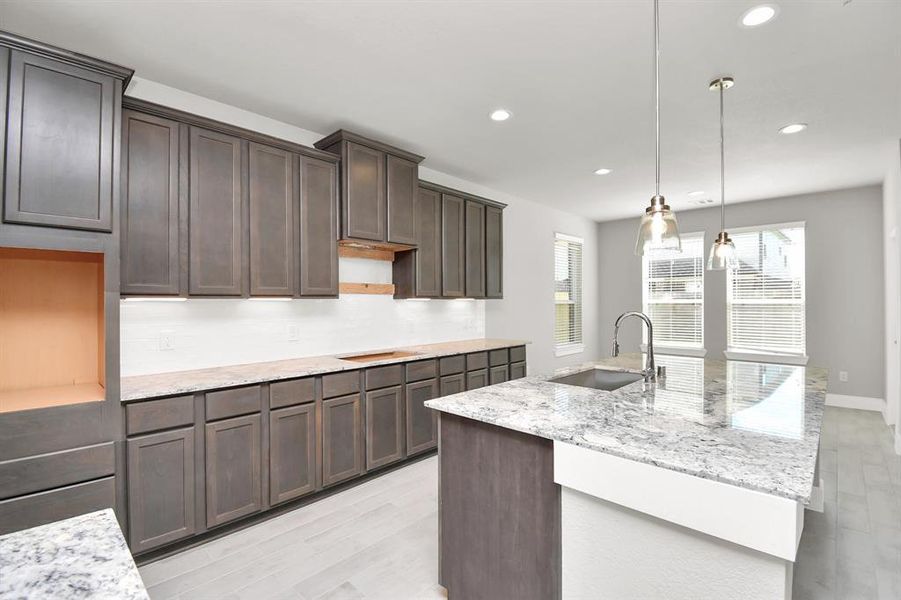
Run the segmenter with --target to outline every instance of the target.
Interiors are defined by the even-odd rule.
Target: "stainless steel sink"
[[[587,370],[555,378],[549,380],[550,382],[596,389],[600,390],[611,391],[618,389],[632,383],[643,379],[643,375],[634,373],[627,373],[615,371],[591,368]]]

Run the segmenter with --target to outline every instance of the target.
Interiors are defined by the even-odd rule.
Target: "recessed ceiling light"
[[[594,171],[595,174],[600,175],[606,175],[612,172],[612,169],[606,168],[599,168]]]
[[[503,121],[507,120],[512,116],[511,112],[505,109],[496,109],[490,113],[490,118],[495,121]]]
[[[696,190],[698,191],[692,191],[687,193],[688,197],[693,197],[702,196],[705,192],[701,190]]]
[[[774,18],[777,13],[777,9],[775,5],[764,4],[754,7],[746,11],[741,18],[741,24],[745,27],[751,28],[759,26],[768,22]]]
[[[779,133],[784,134],[791,134],[798,133],[805,130],[807,128],[807,124],[803,123],[796,123],[787,125],[779,129]]]

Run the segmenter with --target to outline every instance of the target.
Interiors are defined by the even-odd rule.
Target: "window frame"
[[[692,357],[703,357],[707,355],[705,334],[706,328],[705,312],[706,308],[706,231],[701,230],[680,234],[683,241],[687,238],[700,239],[701,252],[700,256],[701,264],[700,333],[700,342],[699,346],[661,343],[659,338],[655,337],[654,344],[656,353]],[[650,317],[650,313],[648,309],[649,301],[648,274],[649,268],[648,264],[655,256],[645,254],[641,260],[642,311]],[[641,350],[647,351],[647,329],[643,327]],[[674,302],[670,304],[696,304],[696,302]]]
[[[585,245],[584,238],[560,232],[554,232],[554,286],[552,294],[554,309],[554,334],[553,339],[555,357],[568,356],[584,352],[584,313],[583,290]],[[556,270],[557,266],[556,253],[556,246],[558,241],[563,241],[580,246],[580,260],[578,278],[578,302],[559,302],[556,297]],[[559,344],[556,338],[557,326],[557,314],[558,306],[570,304],[577,305],[579,313],[578,340]]]
[[[729,233],[733,236],[745,233],[784,229],[804,229],[804,267],[801,277],[801,299],[799,303],[803,308],[804,316],[803,339],[803,353],[790,353],[771,350],[757,350],[731,346],[732,290],[733,271],[727,272],[726,283],[726,348],[724,354],[728,360],[770,363],[777,363],[803,366],[808,363],[807,344],[806,292],[807,284],[807,257],[806,253],[807,243],[806,221],[795,221],[730,228]],[[791,304],[791,302],[785,302],[780,304]]]

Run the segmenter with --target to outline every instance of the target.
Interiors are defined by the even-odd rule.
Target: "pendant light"
[[[655,48],[654,59],[655,117],[655,194],[641,219],[635,251],[637,255],[662,251],[681,252],[681,242],[675,215],[660,194],[660,146],[659,57],[660,53],[659,40],[659,0],[654,0],[654,44]]]
[[[707,270],[722,270],[734,268],[736,260],[735,253],[735,248],[725,229],[725,194],[724,139],[724,91],[734,86],[734,79],[730,77],[721,77],[709,83],[709,89],[719,93],[720,122],[720,148],[721,170],[721,229],[711,247],[707,266]]]

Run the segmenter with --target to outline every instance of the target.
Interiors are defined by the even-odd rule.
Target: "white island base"
[[[554,442],[554,480],[562,487],[562,595],[564,599],[619,599],[768,600],[791,598],[793,565],[803,525],[803,505],[797,501],[673,471],[560,442]]]

